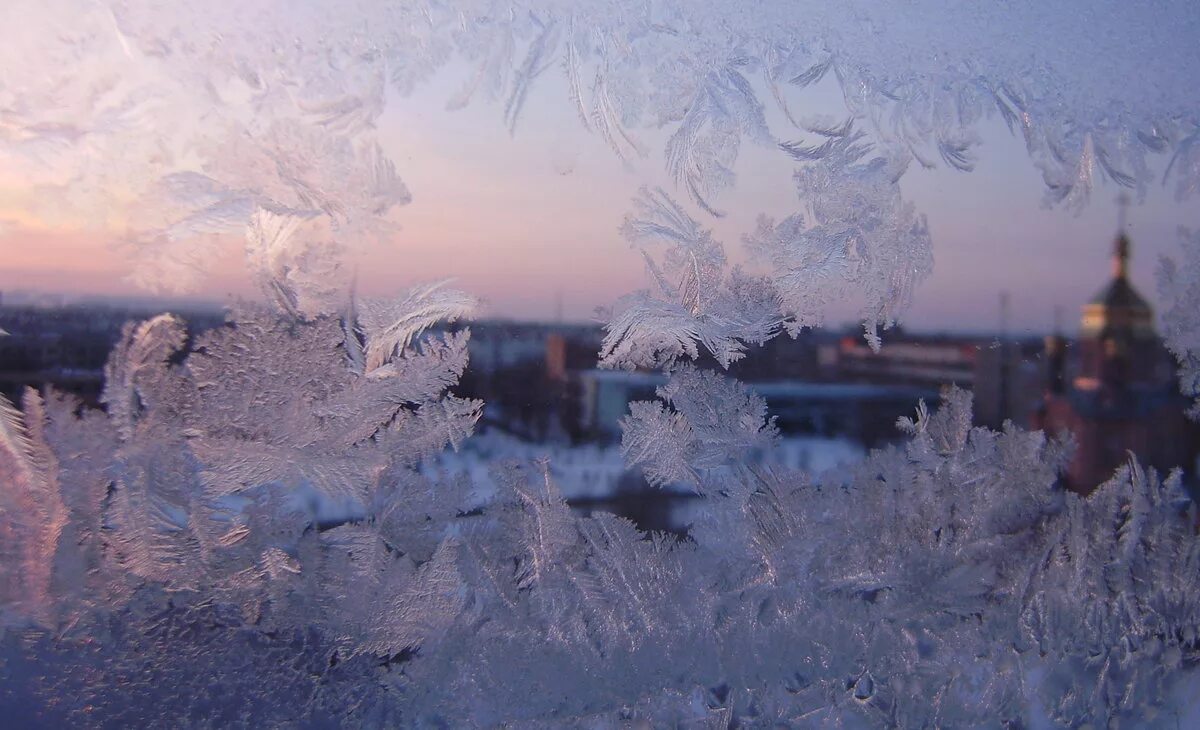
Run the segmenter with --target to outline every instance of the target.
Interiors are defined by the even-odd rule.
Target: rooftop
[[[1089,301],[1088,305],[1101,305],[1111,308],[1117,308],[1150,310],[1150,305],[1135,289],[1125,276],[1119,276],[1114,278]]]

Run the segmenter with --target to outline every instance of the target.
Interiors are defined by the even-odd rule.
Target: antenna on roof
[[[1128,194],[1123,191],[1115,198],[1118,205],[1118,233],[1114,242],[1113,271],[1116,278],[1124,278],[1128,276],[1128,262],[1130,255],[1130,243],[1125,230],[1126,224],[1126,211],[1130,201]]]
[[[1009,337],[1010,294],[1008,290],[1001,290],[999,300],[1000,332],[1000,346],[998,352],[999,363],[998,404],[998,419],[1001,425],[1009,418],[1010,384],[1009,362],[1010,358]]]
[[[999,321],[1000,335],[1002,340],[1007,338],[1009,325],[1010,294],[1008,290],[1002,290],[999,294]]]
[[[1131,201],[1127,192],[1123,191],[1118,194],[1115,201],[1118,206],[1118,233],[1124,233],[1126,228],[1126,217],[1127,209]]]

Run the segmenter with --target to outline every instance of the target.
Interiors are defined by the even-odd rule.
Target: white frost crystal
[[[52,391],[0,403],[0,712],[17,723],[110,726],[896,726],[900,727],[1194,724],[1200,687],[1200,540],[1179,473],[1155,474],[1131,461],[1086,500],[1064,492],[1056,481],[1070,449],[1038,432],[971,428],[970,396],[956,389],[901,424],[908,437],[848,470],[816,475],[749,458],[777,443],[766,403],[702,361],[725,367],[781,332],[819,325],[823,306],[854,292],[869,339],[899,321],[933,260],[924,219],[898,192],[911,164],[971,170],[979,122],[996,114],[1022,138],[1054,204],[1083,205],[1098,178],[1145,192],[1156,155],[1183,196],[1200,189],[1200,16],[1191,3],[1130,3],[754,2],[702,5],[678,0],[141,3],[121,0],[15,0],[0,7],[0,167],[37,187],[40,215],[125,221],[135,279],[161,287],[194,286],[213,264],[220,237],[237,236],[269,306],[233,312],[226,325],[189,340],[184,321],[167,314],[127,327],[108,364],[101,412]],[[623,453],[655,483],[689,484],[702,505],[686,539],[642,532],[620,517],[572,515],[546,464],[496,463],[497,497],[480,509],[460,482],[422,475],[419,460],[469,438],[483,405],[451,393],[466,366],[468,333],[434,329],[471,312],[474,299],[435,283],[381,302],[359,301],[346,289],[342,251],[383,235],[411,194],[376,136],[388,98],[406,95],[456,59],[473,70],[451,108],[488,95],[516,133],[531,92],[547,74],[561,73],[581,123],[625,159],[651,155],[647,130],[663,128],[668,189],[643,188],[622,231],[646,258],[653,285],[620,301],[608,325],[601,365],[670,370],[656,401],[634,403],[623,424]],[[732,268],[711,231],[744,143],[761,145],[796,164],[797,212],[743,234],[761,272]],[[1197,236],[1186,233],[1182,261],[1162,267],[1167,338],[1184,365],[1184,390],[1197,392]],[[803,89],[828,78],[837,82],[849,109],[845,121],[805,122]],[[313,492],[355,505],[354,520],[321,525],[305,504]]]
[[[1163,314],[1164,336],[1167,344],[1179,361],[1181,390],[1187,395],[1197,397],[1197,403],[1192,410],[1192,416],[1200,417],[1200,231],[1194,232],[1180,228],[1179,237],[1183,251],[1181,261],[1163,258],[1158,273],[1160,292],[1169,305]]]

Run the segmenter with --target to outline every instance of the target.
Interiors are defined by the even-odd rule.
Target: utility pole
[[[1010,384],[1009,317],[1010,296],[1008,290],[1001,290],[999,304],[1000,325],[999,368],[998,418],[1001,426],[1009,417]]]

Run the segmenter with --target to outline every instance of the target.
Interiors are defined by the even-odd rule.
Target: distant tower
[[[1010,362],[1011,356],[1009,345],[1009,318],[1010,296],[1006,289],[1000,292],[999,307],[1000,325],[999,360],[999,373],[998,416],[1001,423],[1010,418],[1011,382]]]
[[[1153,309],[1130,282],[1131,242],[1124,225],[1126,198],[1122,195],[1118,232],[1112,244],[1112,279],[1082,308],[1077,375],[1067,388],[1062,378],[1065,342],[1057,333],[1045,341],[1050,377],[1037,421],[1047,432],[1071,431],[1077,446],[1065,477],[1070,488],[1085,495],[1112,475],[1133,453],[1141,462],[1162,469],[1189,464],[1197,449],[1196,429],[1183,417],[1187,405],[1164,366],[1166,354],[1153,328]]]
[[[1129,281],[1129,262],[1131,255],[1131,242],[1124,228],[1126,198],[1122,196],[1119,218],[1119,230],[1113,244],[1112,265],[1112,279],[1083,308],[1080,337],[1082,364],[1074,385],[1079,389],[1111,392],[1156,378],[1158,371],[1155,363],[1157,338],[1153,326],[1153,309]]]

